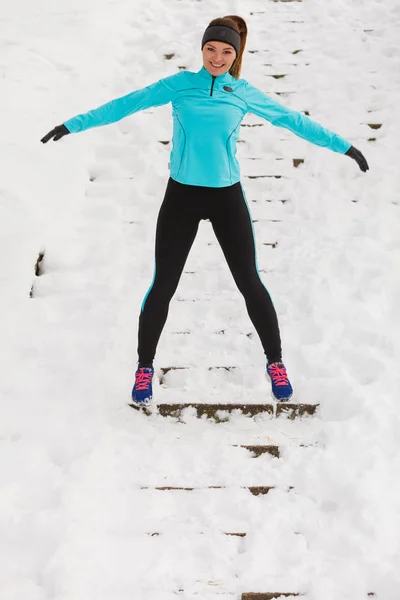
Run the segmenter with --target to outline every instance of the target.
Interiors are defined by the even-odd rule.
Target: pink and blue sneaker
[[[289,401],[293,393],[293,390],[288,377],[285,366],[282,362],[276,362],[269,364],[267,362],[266,372],[267,376],[271,383],[272,387],[272,394],[276,401],[281,402],[285,402]]]
[[[140,407],[144,407],[150,405],[152,398],[152,380],[154,373],[154,369],[151,365],[151,367],[139,367],[136,372],[135,377],[135,382],[134,386],[132,390],[132,402],[135,406]]]

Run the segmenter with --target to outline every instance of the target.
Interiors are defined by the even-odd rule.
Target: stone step
[[[240,600],[272,600],[276,598],[291,597],[295,597],[300,595],[299,593],[289,592],[273,592],[259,593],[255,593],[249,592],[251,593],[243,593]]]
[[[243,538],[247,536],[247,532],[221,532],[221,535],[229,536],[234,537],[239,537]],[[162,532],[153,532],[149,533],[146,533],[146,535],[152,537],[156,537],[164,535],[164,533]],[[199,531],[201,532],[194,532],[198,535],[207,535],[207,533],[205,532]]]
[[[226,536],[230,537],[234,537],[245,538],[248,534],[248,532],[234,532],[220,531],[220,534]],[[166,535],[170,535],[175,533],[175,531],[172,532],[170,531],[165,532],[161,531],[155,532],[148,532],[144,534],[150,537],[156,537]],[[209,532],[203,531],[189,531],[190,535],[194,535],[205,536],[209,535]],[[298,532],[292,532],[296,535],[302,535],[302,533],[297,531]],[[182,534],[182,530],[178,530],[178,534],[180,535]]]
[[[299,164],[304,163],[304,159],[300,157],[294,157],[294,158],[282,160],[278,158],[274,159],[275,165],[271,168],[271,172],[267,175],[271,178],[283,177],[291,176],[292,167],[296,168]],[[263,167],[263,158],[245,157],[241,159],[241,172],[244,177],[256,177],[260,175],[260,171]]]
[[[283,175],[277,174],[266,174],[248,175],[244,174],[243,177],[249,179],[263,179],[267,178],[280,179],[287,179],[287,177]]]
[[[248,593],[243,593],[240,600],[270,600],[282,598],[287,597],[298,597],[303,594],[292,592],[272,592],[258,593],[250,592]],[[370,597],[376,596],[373,592],[366,594]]]
[[[171,491],[180,491],[189,492],[197,490],[206,490],[204,489],[213,490],[226,489],[226,486],[217,486],[195,487],[189,487],[167,486],[159,486],[155,487],[151,486],[141,486],[140,489],[143,490]],[[266,495],[270,490],[275,488],[275,486],[240,486],[240,489],[247,489],[251,494],[255,496],[262,495]],[[292,485],[288,490],[293,489]]]
[[[311,63],[299,62],[293,63],[262,63],[262,67],[269,67],[274,70],[278,72],[279,71],[283,71],[282,66],[285,68],[289,67],[288,71],[292,67],[296,68],[300,66],[302,67],[306,67],[311,65]],[[271,73],[265,75],[267,76],[273,77],[277,79],[290,75],[292,73],[281,73],[277,74]]]
[[[34,266],[34,273],[36,277],[39,277],[44,274],[44,269],[43,265],[45,256],[45,250],[43,249],[41,250],[40,250]],[[29,297],[31,298],[35,298],[35,283],[34,281],[31,287]]]
[[[267,453],[277,458],[280,458],[280,453],[278,445],[234,445],[234,447],[238,447],[243,448],[247,450],[252,453],[252,458],[257,458]]]
[[[142,411],[148,416],[152,415],[156,412],[163,417],[168,417],[181,418],[183,411],[191,408],[195,410],[197,418],[204,417],[215,420],[216,423],[227,422],[231,413],[238,412],[246,416],[254,417],[261,414],[266,414],[277,417],[284,416],[289,419],[293,419],[301,417],[315,414],[319,405],[317,404],[274,403],[258,404],[243,404],[239,403],[231,404],[209,404],[203,403],[190,402],[186,403],[162,404],[140,408],[132,404],[128,405],[133,408]]]
[[[247,51],[251,54],[262,53],[271,53],[271,48],[264,48],[260,49],[255,49],[249,50]],[[292,53],[290,54],[296,55],[304,51],[301,49],[296,49],[289,52]]]

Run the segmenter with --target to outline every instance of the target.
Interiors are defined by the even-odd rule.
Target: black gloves
[[[370,169],[369,168],[368,164],[365,158],[362,153],[353,146],[351,146],[347,152],[345,154],[349,156],[355,160],[363,172],[365,172]]]
[[[64,124],[57,126],[46,135],[41,140],[42,143],[46,143],[52,138],[54,138],[53,141],[57,141],[67,134],[70,134],[70,132]]]

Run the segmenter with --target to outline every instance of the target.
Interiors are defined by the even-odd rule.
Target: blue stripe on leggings
[[[141,308],[141,311],[145,310],[144,309],[145,304],[149,294],[150,294],[152,287],[153,287],[156,276],[156,261],[154,264],[154,270],[153,279],[149,288],[143,300]]]

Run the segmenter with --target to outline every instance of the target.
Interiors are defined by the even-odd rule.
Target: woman
[[[155,269],[153,281],[143,301],[139,321],[138,364],[132,395],[132,402],[138,406],[148,406],[152,397],[153,362],[158,341],[167,318],[169,303],[176,289],[189,252],[196,235],[200,220],[209,219],[239,290],[244,296],[249,316],[258,333],[267,358],[266,373],[271,382],[273,395],[277,401],[289,401],[293,392],[282,357],[281,343],[277,316],[269,294],[261,281],[257,268],[252,224],[240,179],[239,165],[235,156],[241,121],[247,112],[253,113],[313,143],[354,158],[364,172],[369,168],[362,154],[347,141],[300,113],[284,107],[244,80],[239,78],[247,35],[247,25],[240,16],[225,16],[211,21],[202,38],[203,67],[197,72],[182,71],[83,114],[76,116],[50,131],[41,141],[60,140],[64,135],[115,122],[135,112],[171,102],[173,109],[173,143],[170,162],[170,175],[157,223],[155,250]]]

